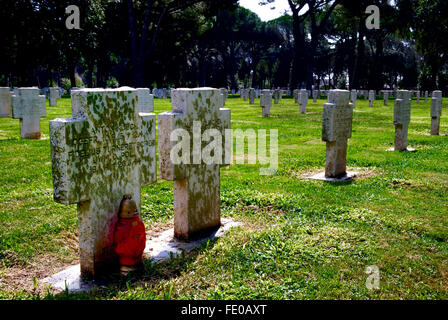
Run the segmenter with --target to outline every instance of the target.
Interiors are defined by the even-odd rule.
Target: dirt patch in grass
[[[78,255],[78,235],[73,233],[62,234],[63,249],[70,254],[63,257],[56,254],[41,254],[34,258],[28,263],[25,265],[15,265],[4,269],[0,271],[0,290],[11,291],[22,291],[20,290],[32,291],[35,289],[34,280],[38,281],[63,270],[69,266],[78,263],[77,257]],[[44,292],[47,286],[39,283],[37,290],[34,292]]]
[[[356,168],[347,168],[347,171],[350,171],[357,172],[356,176],[351,180],[355,180],[364,179],[371,177],[379,175],[376,169]],[[323,168],[319,170],[297,171],[290,171],[290,177],[293,178],[300,178],[308,180],[311,177],[325,171],[325,168]]]

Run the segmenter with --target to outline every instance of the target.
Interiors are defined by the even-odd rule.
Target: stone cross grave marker
[[[255,90],[254,88],[250,88],[249,91],[248,96],[249,94],[249,104],[253,105],[256,102],[254,102],[256,94]]]
[[[137,102],[138,108],[138,112],[146,113],[151,112],[153,112],[154,108],[154,95],[150,93],[152,91],[148,88],[137,88],[138,104]],[[133,88],[128,88],[131,89]]]
[[[350,99],[352,103],[353,107],[354,108],[355,108],[357,99],[357,91],[356,89],[352,89],[350,95],[351,96]]]
[[[10,88],[8,87],[0,87],[0,117],[11,117],[11,101]]]
[[[436,90],[437,91],[433,91],[432,95],[431,106],[431,130],[430,134],[433,135],[439,135],[440,127],[440,120],[442,113],[442,91]]]
[[[266,90],[262,90],[261,93],[260,104],[262,108],[262,117],[269,117],[270,115],[270,109],[272,105],[272,94],[270,90],[264,89]]]
[[[306,112],[307,103],[308,99],[308,93],[306,89],[301,89],[299,93],[299,98],[300,112],[301,114],[305,114]]]
[[[407,150],[407,143],[408,127],[410,122],[411,110],[411,91],[403,90],[399,90],[397,94],[397,98],[395,102],[394,111],[395,138],[394,147],[394,151],[403,151]]]
[[[428,101],[428,95],[429,95],[428,91],[425,91],[425,103],[429,102]]]
[[[416,90],[416,98],[417,104],[420,104],[420,96],[421,94],[419,89],[417,92]]]
[[[351,138],[352,130],[353,106],[349,103],[350,93],[348,90],[330,90],[328,98],[328,103],[324,104],[323,115],[323,119],[322,140],[326,142],[326,156],[325,177],[330,178],[341,178],[347,175],[346,167],[347,145],[347,140]]]
[[[373,107],[374,102],[375,98],[375,92],[374,90],[370,90],[369,93],[369,107]]]
[[[245,101],[247,100],[246,91],[248,89],[242,88],[240,90],[240,97]]]
[[[60,92],[58,88],[56,87],[50,87],[48,90],[49,101],[49,105],[52,106],[57,106],[57,100],[60,99]]]
[[[223,96],[223,103],[222,105],[224,106],[227,100],[228,96],[228,92],[226,88],[220,88],[220,90],[219,88],[220,92]]]
[[[280,91],[279,89],[275,89],[273,94],[274,98],[274,103],[277,104],[279,103],[280,95]]]
[[[384,105],[386,106],[388,105],[389,95],[389,91],[385,90],[384,92],[383,90]]]
[[[33,139],[40,139],[41,135],[40,118],[46,117],[45,100],[45,96],[39,95],[40,91],[38,88],[18,88],[16,95],[12,96],[12,110],[14,119],[20,119],[20,129],[22,138]]]
[[[117,89],[82,89],[72,93],[72,119],[56,119],[50,122],[50,132],[54,195],[54,201],[64,204],[78,204],[79,237],[81,276],[85,279],[94,279],[116,266],[117,260],[114,250],[114,231],[118,216],[119,205],[124,195],[131,195],[140,213],[140,187],[156,182],[155,127],[155,115],[151,113],[151,106],[140,100],[138,90],[130,88],[121,88]]]
[[[294,102],[297,103],[299,102],[299,90],[297,89],[296,88],[293,92],[293,94]]]
[[[158,119],[159,141],[159,162],[160,176],[164,179],[174,182],[174,234],[176,238],[185,239],[191,239],[206,231],[220,226],[220,166],[231,164],[228,149],[224,138],[226,129],[230,129],[230,109],[220,108],[219,97],[219,90],[211,88],[202,88],[190,89],[184,88],[173,90],[172,95],[172,111],[159,114]],[[173,135],[182,139],[181,143],[187,150],[182,149],[181,161],[173,159],[172,154],[179,155],[179,150],[174,146]],[[213,141],[209,143],[211,136],[206,137],[208,131],[213,131]],[[213,150],[213,157],[209,156]]]
[[[278,89],[279,91],[279,100],[282,100],[283,98],[284,91],[282,89]]]
[[[317,100],[318,94],[318,90],[313,90],[313,102],[316,102]]]

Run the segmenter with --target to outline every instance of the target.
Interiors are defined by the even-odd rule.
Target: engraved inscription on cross
[[[150,112],[152,107],[139,103],[138,90],[130,88],[118,89],[82,89],[72,93],[72,107],[73,119],[56,119],[50,122],[50,132],[54,189],[54,201],[64,204],[78,204],[79,238],[81,273],[83,278],[95,278],[115,267],[117,262],[113,246],[113,235],[120,203],[125,194],[132,195],[140,212],[140,187],[156,182],[155,131],[155,115]]]
[[[323,113],[323,119],[322,140],[326,142],[326,161],[325,176],[331,178],[339,178],[343,177],[347,174],[346,169],[347,141],[351,137],[352,131],[353,105],[349,103],[350,92],[346,90],[331,90],[328,94],[328,103],[324,104]]]
[[[12,101],[13,119],[20,119],[20,129],[22,138],[33,139],[40,139],[41,135],[40,118],[46,117],[45,102],[45,96],[40,95],[40,90],[37,88],[17,88],[17,95],[13,95],[11,99]]]
[[[403,151],[407,150],[407,143],[408,127],[410,122],[411,110],[411,92],[404,90],[399,90],[397,96],[394,107],[394,118],[395,132],[394,151]]]
[[[161,113],[158,117],[159,159],[160,176],[164,179],[174,181],[174,236],[181,239],[190,239],[203,232],[220,226],[220,167],[230,163],[228,139],[224,139],[226,129],[230,129],[230,109],[220,108],[220,93],[218,89],[207,88],[185,89],[172,90],[172,112]],[[179,137],[183,138],[181,144],[186,147],[182,151],[182,161],[173,160],[173,157],[180,156],[179,152],[176,148]],[[209,147],[214,144],[215,148],[213,150],[213,161],[206,160],[205,156],[212,153]]]

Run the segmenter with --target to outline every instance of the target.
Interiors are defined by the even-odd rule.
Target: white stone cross
[[[11,98],[10,91],[9,87],[0,87],[0,117],[11,117]]]
[[[432,95],[431,106],[431,119],[432,117],[431,124],[431,135],[439,135],[440,127],[440,120],[442,113],[442,91],[436,90],[437,91],[433,91]]]
[[[353,106],[349,103],[350,93],[348,90],[330,90],[328,97],[328,103],[324,104],[323,113],[323,119],[322,140],[326,142],[326,158],[325,177],[330,178],[340,178],[347,175],[346,168],[347,144],[347,140],[351,138],[352,130]]]
[[[296,88],[293,92],[293,94],[294,102],[297,103],[299,102],[299,90],[297,89]]]
[[[385,90],[384,92],[383,90],[384,105],[386,106],[388,105],[389,95],[389,91]]]
[[[369,93],[369,107],[373,107],[374,102],[375,98],[375,94],[376,94],[375,90],[370,90]]]
[[[281,93],[280,89],[275,89],[273,94],[274,98],[274,103],[277,104],[279,103],[279,101]]]
[[[223,139],[226,129],[230,129],[230,109],[220,108],[220,90],[211,88],[200,88],[192,89],[185,88],[172,90],[172,112],[165,112],[158,115],[159,163],[160,175],[164,180],[174,181],[174,236],[180,239],[190,239],[206,231],[220,226],[220,167],[230,164],[229,150],[231,146],[226,144],[227,139]],[[177,145],[173,145],[180,136],[181,140]],[[182,145],[179,151],[178,145]],[[181,150],[182,156],[178,155]]]
[[[223,96],[223,103],[222,105],[224,106],[227,100],[228,96],[228,92],[226,88],[220,88],[220,92]]]
[[[420,104],[420,96],[421,94],[419,89],[417,92],[416,90],[416,98],[417,104]]]
[[[50,87],[48,90],[49,102],[49,106],[57,106],[57,100],[60,99],[60,93],[59,88],[55,87]]]
[[[140,213],[140,190],[142,186],[148,185],[156,181],[155,129],[155,115],[150,112],[149,104],[147,109],[139,103],[138,90],[130,88],[121,88],[117,89],[82,89],[72,92],[72,119],[56,119],[50,122],[50,132],[54,193],[54,201],[64,204],[78,203],[79,237],[81,276],[89,279],[98,277],[115,267],[117,262],[113,244],[113,239],[120,203],[124,195],[131,195]]]
[[[153,112],[154,110],[154,95],[149,92],[151,92],[149,88],[137,88],[138,102],[138,112],[148,113],[149,112]]]
[[[428,91],[425,91],[425,103],[429,102],[428,101],[428,95],[429,95]]]
[[[399,90],[397,94],[397,99],[395,100],[394,111],[395,138],[394,147],[394,151],[403,151],[407,150],[407,143],[408,127],[410,122],[411,110],[411,91],[403,90]]]
[[[12,96],[12,103],[13,119],[20,119],[20,129],[22,138],[33,139],[40,139],[41,135],[40,118],[46,117],[45,100],[45,96],[40,95],[40,90],[37,88],[17,88],[17,94]]]
[[[351,97],[350,98],[353,108],[355,108],[357,99],[357,91],[356,89],[352,89],[351,91],[351,95],[350,93]]]
[[[253,105],[255,103],[254,101],[256,96],[256,92],[254,88],[250,88],[249,91],[248,96],[249,94],[249,104]]]
[[[301,89],[299,92],[299,97],[298,102],[300,106],[300,112],[301,114],[305,114],[306,112],[307,103],[308,99],[308,91],[305,89]]]
[[[318,94],[318,90],[313,90],[313,102],[316,102],[317,100]]]
[[[272,105],[272,94],[270,90],[264,89],[266,90],[262,90],[261,93],[260,104],[262,108],[262,117],[269,117],[270,115],[270,109]]]

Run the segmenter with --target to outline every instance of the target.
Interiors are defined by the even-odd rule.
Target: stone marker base
[[[405,150],[399,152],[416,152],[417,150],[413,148],[409,147]],[[385,151],[391,152],[396,151],[394,147],[392,147],[388,149]]]
[[[307,177],[307,179],[311,179],[316,180],[331,182],[343,182],[352,180],[353,178],[357,176],[358,172],[348,171],[346,175],[340,178],[331,178],[325,177],[325,172],[322,172],[318,174],[311,176]]]
[[[222,236],[231,228],[242,224],[229,219],[222,219],[221,221],[221,227],[210,232],[200,239],[189,241],[177,240],[174,236],[174,230],[173,228],[163,232],[157,237],[146,241],[146,247],[144,253],[151,260],[158,262],[170,259],[171,255],[175,256],[180,255],[184,250],[186,254],[205,242]],[[81,292],[90,291],[95,287],[106,287],[111,284],[105,281],[95,280],[87,281],[80,278],[80,264],[70,267],[50,277],[43,279],[42,282],[51,284],[52,289],[63,291],[67,290],[70,292]]]

